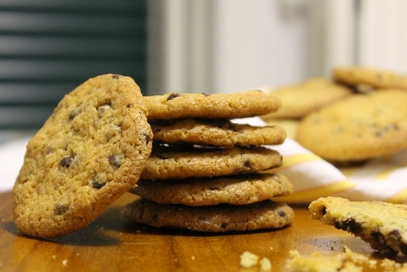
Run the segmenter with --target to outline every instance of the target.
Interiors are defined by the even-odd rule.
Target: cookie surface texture
[[[47,121],[28,143],[23,165],[14,185],[14,219],[16,227],[23,233],[32,236],[44,238],[52,238],[73,232],[91,223],[100,213],[137,182],[152,148],[152,132],[146,118],[147,110],[143,103],[142,95],[136,83],[130,77],[108,74],[89,79],[63,98]]]
[[[313,219],[320,220],[325,224],[334,226],[338,229],[345,230],[354,234],[370,244],[372,248],[377,250],[382,253],[387,254],[393,254],[399,252],[407,254],[407,205],[401,204],[393,204],[384,202],[352,201],[338,197],[328,197],[315,200],[309,206],[309,210]]]
[[[282,162],[282,155],[276,151],[264,147],[244,148],[232,147],[234,148],[202,148],[186,147],[182,148],[178,147],[154,146],[145,168],[141,176],[142,179],[154,180],[163,179],[180,179],[194,177],[210,177],[248,173],[266,170],[281,166]]]
[[[128,204],[122,211],[122,215],[126,218],[133,221],[160,228],[178,228],[196,231],[217,233],[221,232],[240,231],[248,231],[253,230],[282,228],[288,225],[293,221],[294,215],[293,211],[287,204],[273,202],[269,200],[252,204],[239,206],[231,205],[219,205],[207,207],[191,207],[180,205],[169,205],[159,204],[141,198],[132,203]]]
[[[342,85],[337,84],[327,79],[319,78],[313,78],[294,85],[284,86],[268,92],[270,95],[274,95],[281,101],[282,105],[281,109],[276,112],[274,112],[260,117],[265,120],[272,119],[298,119],[303,117],[307,114],[339,99],[352,95],[354,92],[350,89]]]
[[[241,175],[221,177],[195,179],[151,181],[147,180],[140,180],[131,192],[145,198],[161,204],[183,204],[189,206],[205,206],[221,204],[225,203],[229,204],[240,205],[249,204],[262,201],[273,197],[287,195],[293,191],[293,186],[286,177],[280,174],[273,174],[263,174]]]
[[[148,120],[164,120],[180,118],[223,118],[228,119],[248,117],[267,114],[273,111],[277,111],[281,106],[281,102],[276,97],[268,95],[258,90],[246,91],[228,94],[224,94],[220,93],[216,94],[184,93],[171,93],[163,95],[151,96],[145,96],[144,100],[149,112]]]
[[[334,162],[359,161],[381,156],[389,155],[407,148],[407,107],[405,106],[407,101],[407,92],[403,90],[387,89],[365,94],[360,94],[345,98],[306,116],[301,122],[297,130],[296,136],[296,140],[306,148],[325,159]]]
[[[209,145],[225,147],[242,146],[276,145],[283,143],[286,137],[286,132],[282,127],[274,126],[257,127],[249,125],[236,124],[226,119],[181,119],[174,120],[150,122],[154,135],[154,140],[172,144],[187,143],[201,145]]]
[[[407,75],[405,75],[387,70],[370,67],[356,66],[351,66],[349,67],[338,67],[334,68],[332,72],[334,80],[338,82],[364,90],[374,89],[395,88],[407,89]]]

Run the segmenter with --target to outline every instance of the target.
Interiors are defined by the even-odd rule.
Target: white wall
[[[305,61],[306,47],[305,17],[302,10],[292,6],[287,6],[286,1],[264,0],[220,0],[213,3],[214,14],[212,70],[214,92],[231,92],[266,86],[273,86],[295,82],[305,77],[306,73]]]
[[[306,58],[304,10],[289,3],[297,1],[279,0],[153,0],[151,6],[153,26],[150,43],[153,49],[149,54],[153,60],[150,66],[150,94],[173,92],[204,92],[208,93],[223,92],[227,93],[266,86],[273,86],[290,83],[303,79],[306,74],[307,68],[304,62]]]
[[[358,45],[358,64],[373,66],[381,68],[393,70],[407,74],[407,30],[406,32],[407,20],[406,14],[407,8],[407,0],[378,1],[361,0],[361,4]]]

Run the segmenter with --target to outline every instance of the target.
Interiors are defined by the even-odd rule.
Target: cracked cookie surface
[[[89,79],[63,98],[47,121],[28,143],[23,165],[14,185],[14,221],[18,230],[27,235],[44,238],[51,238],[64,235],[77,230],[91,223],[99,214],[124,193],[134,186],[143,170],[152,146],[152,132],[147,120],[147,112],[139,87],[130,77],[108,74]]]

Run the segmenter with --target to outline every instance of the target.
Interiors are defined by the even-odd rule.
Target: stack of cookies
[[[276,98],[256,90],[230,94],[215,94],[211,95],[190,93],[182,94],[172,93],[160,96],[145,96],[144,100],[149,113],[148,117],[153,133],[153,149],[139,180],[131,192],[141,197],[127,205],[122,213],[125,218],[155,227],[178,228],[206,232],[249,231],[249,230],[281,228],[290,224],[294,216],[292,209],[284,203],[275,202],[270,198],[286,195],[292,192],[292,185],[286,177],[268,170],[278,167],[282,164],[282,156],[276,151],[264,146],[282,144],[287,136],[283,128],[276,126],[258,127],[233,123],[231,119],[262,115],[277,111],[282,103]]]

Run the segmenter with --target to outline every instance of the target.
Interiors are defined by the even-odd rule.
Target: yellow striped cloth
[[[320,197],[331,196],[338,196],[354,200],[372,200],[385,201],[395,203],[407,203],[407,150],[400,152],[388,157],[375,159],[361,166],[343,169],[339,169],[314,154],[300,145],[288,137],[282,145],[268,147],[281,153],[283,157],[283,166],[274,170],[287,176],[294,185],[294,191],[290,196],[276,198],[280,201],[285,201],[289,203],[307,204]],[[266,124],[259,118],[235,120],[239,123],[246,123],[257,126],[261,126]]]

